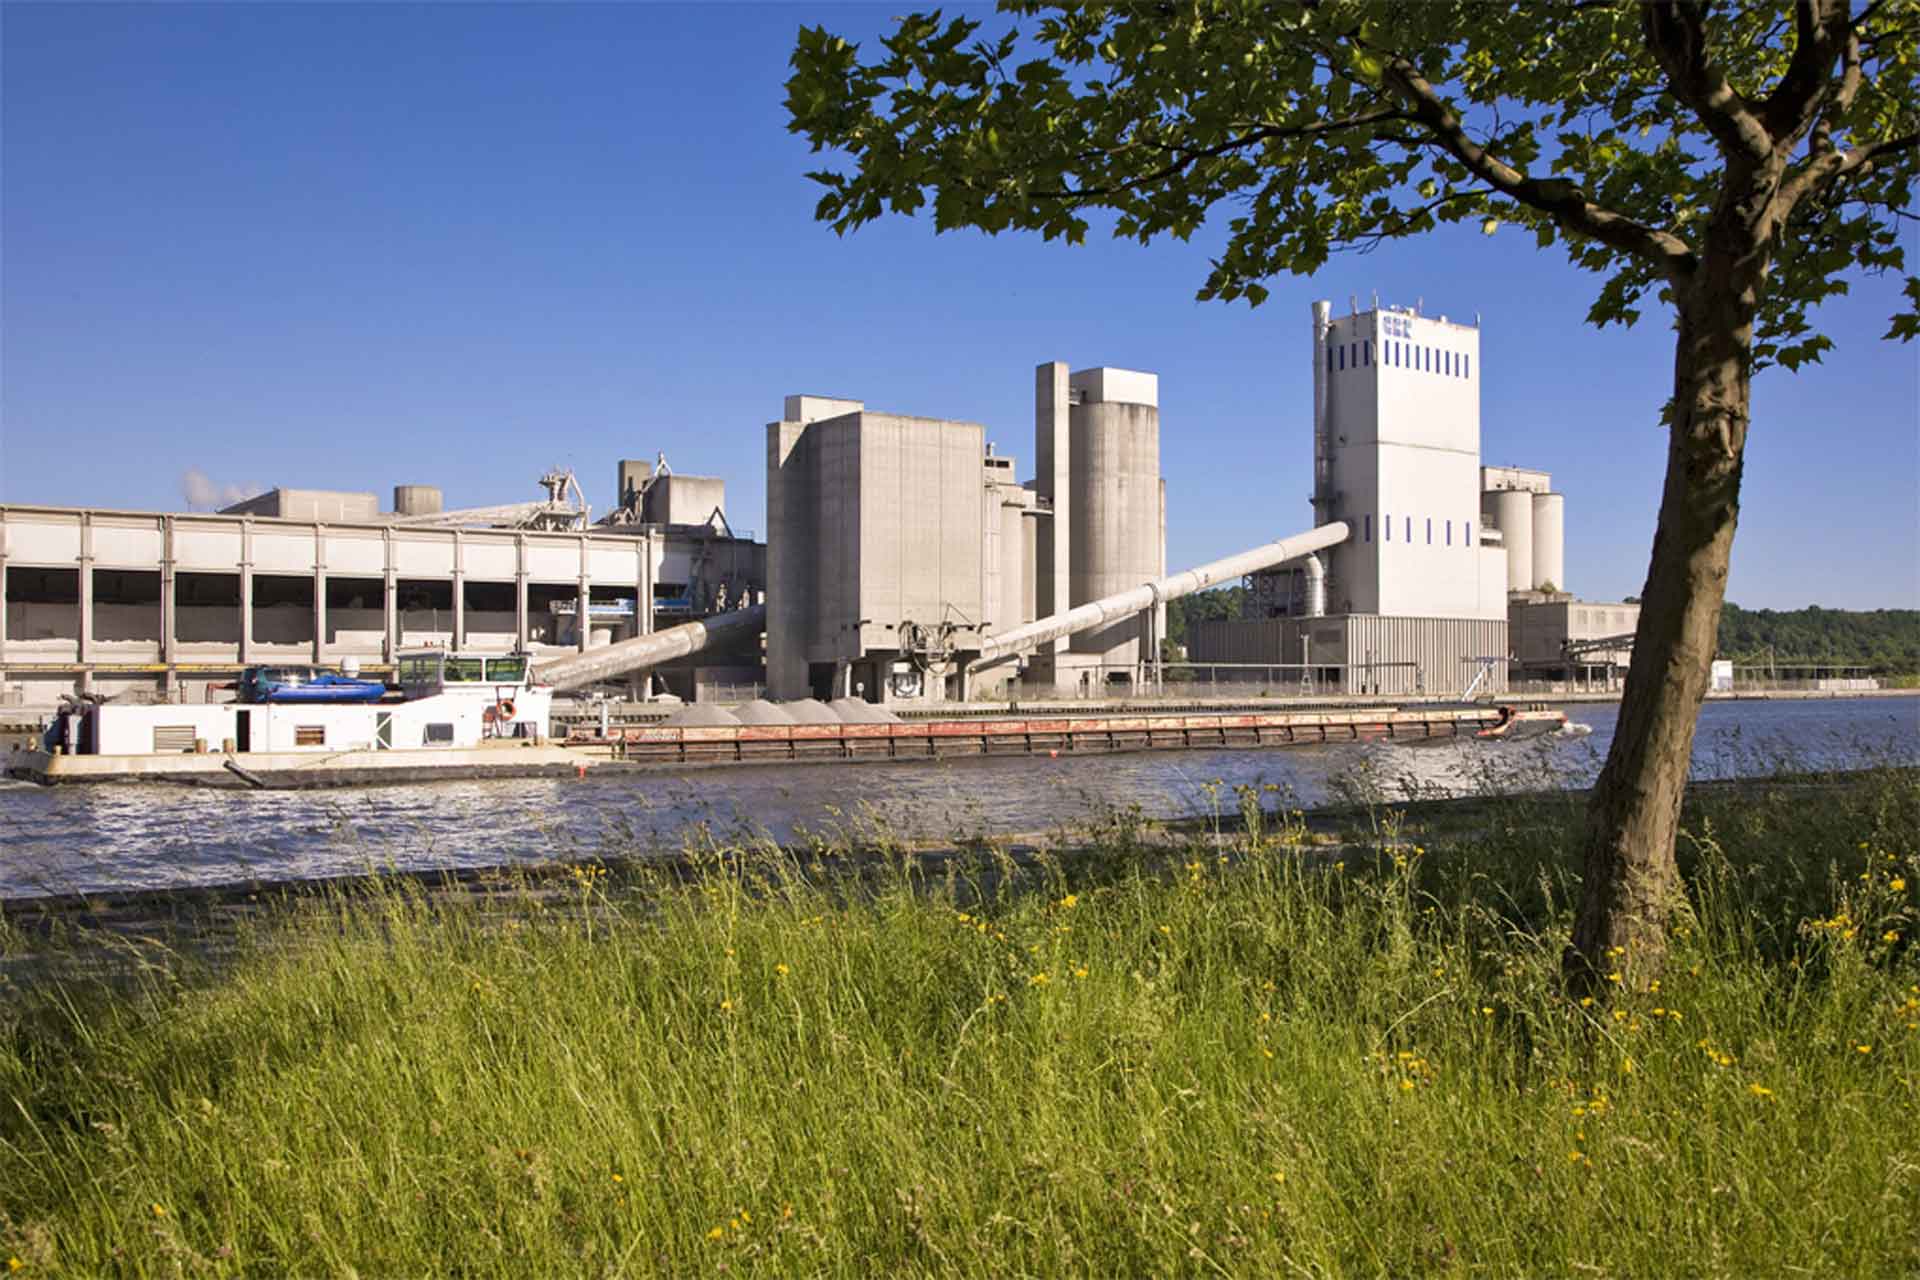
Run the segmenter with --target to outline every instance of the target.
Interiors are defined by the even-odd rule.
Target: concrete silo
[[[1490,521],[1502,536],[1507,555],[1508,590],[1521,592],[1532,590],[1534,583],[1534,493],[1519,489],[1503,489],[1483,494],[1482,510],[1483,520]]]
[[[1567,590],[1564,566],[1564,494],[1547,492],[1531,494],[1532,578],[1530,585],[1534,590],[1559,592]]]
[[[1099,367],[1071,374],[1069,423],[1069,602],[1075,606],[1132,588],[1158,577],[1162,569],[1159,427],[1156,375],[1128,370]],[[1142,656],[1140,620],[1132,618],[1073,637],[1070,651],[1111,670],[1129,673]]]

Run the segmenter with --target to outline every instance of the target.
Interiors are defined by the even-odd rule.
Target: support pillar
[[[328,578],[324,552],[325,540],[323,527],[317,523],[314,527],[313,620],[312,662],[323,665],[327,660],[326,647],[328,621],[327,612],[327,590]]]
[[[252,663],[253,656],[253,625],[252,520],[241,522],[241,558],[239,564],[239,598],[240,622],[238,660],[242,666]]]
[[[92,688],[94,586],[93,581],[93,531],[91,513],[81,513],[80,531],[81,543],[78,564],[78,619],[76,649],[76,659],[80,666],[79,688],[81,692],[90,692]]]
[[[384,556],[383,589],[383,661],[391,666],[395,662],[400,640],[400,621],[398,612],[397,583],[392,529],[388,528],[383,531]]]
[[[453,611],[452,636],[452,649],[457,652],[466,649],[464,543],[462,532],[456,529],[453,533],[452,607]]]
[[[579,572],[576,602],[576,631],[577,651],[585,653],[590,646],[591,626],[591,579],[588,563],[588,546],[586,537],[582,535],[578,540],[579,554]]]
[[[7,601],[7,588],[8,582],[6,548],[6,538],[0,535],[0,682],[4,682],[6,675],[5,667],[7,647],[8,610]]]
[[[165,669],[164,690],[170,700],[178,693],[178,644],[177,563],[175,521],[171,516],[162,516],[161,520],[162,550],[160,565],[160,603],[159,660]]]
[[[515,617],[516,651],[527,652],[530,648],[530,628],[526,540],[524,534],[516,534]]]

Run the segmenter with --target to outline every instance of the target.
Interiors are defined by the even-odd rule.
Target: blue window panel
[[[1465,522],[1464,527],[1463,542],[1470,548],[1474,545],[1472,535],[1472,527],[1471,522]]]
[[[1445,545],[1450,546],[1453,544],[1452,535],[1452,523],[1450,519],[1445,522]]]
[[[1383,533],[1383,540],[1387,542],[1391,542],[1391,531],[1392,527],[1390,514],[1385,514],[1382,521]]]
[[[1330,347],[1327,351],[1326,355],[1327,371],[1332,372],[1335,367],[1335,351]]]
[[[1412,539],[1411,516],[1405,518],[1405,541],[1411,543]]]
[[[1371,340],[1368,340],[1363,343],[1363,362],[1370,366],[1372,363],[1372,348],[1373,344]]]
[[[1470,356],[1463,357],[1463,376],[1470,376]]]
[[[1367,514],[1364,518],[1364,541],[1369,543],[1372,541],[1373,523],[1371,514]]]
[[[1345,370],[1345,346],[1338,347],[1339,362],[1338,366],[1340,370]]]
[[[1429,516],[1425,522],[1425,526],[1426,541],[1427,545],[1432,545],[1433,540],[1432,537],[1432,521]]]

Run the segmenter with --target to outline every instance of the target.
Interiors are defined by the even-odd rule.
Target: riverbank
[[[1847,778],[1697,789],[1681,851],[1692,903],[1661,990],[1584,1008],[1559,998],[1555,978],[1574,893],[1577,802],[1564,795],[1503,797],[1422,809],[1364,802],[1310,819],[1259,790],[1217,795],[1221,819],[1161,828],[1113,810],[1082,832],[1097,859],[979,846],[919,859],[881,840],[851,876],[843,846],[696,848],[679,867],[567,867],[517,889],[441,898],[404,879],[334,886],[234,929],[235,947],[212,969],[175,950],[151,952],[107,987],[76,979],[8,997],[0,1085],[19,1105],[0,1117],[0,1247],[24,1274],[566,1272],[843,1271],[1186,1273],[1490,1271],[1894,1274],[1920,1267],[1910,1116],[1920,1096],[1920,963],[1912,947],[1919,794],[1912,771],[1877,770]]]

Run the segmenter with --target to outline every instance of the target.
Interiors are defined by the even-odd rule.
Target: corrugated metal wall
[[[1460,693],[1480,669],[1479,658],[1508,656],[1508,631],[1504,620],[1414,618],[1371,615],[1346,615],[1314,619],[1270,619],[1197,622],[1188,633],[1189,660],[1196,663],[1295,663],[1347,667],[1347,690],[1380,694],[1441,696]],[[1498,664],[1477,692],[1502,692],[1506,687],[1505,663]],[[1312,643],[1304,660],[1299,634],[1307,631]]]

